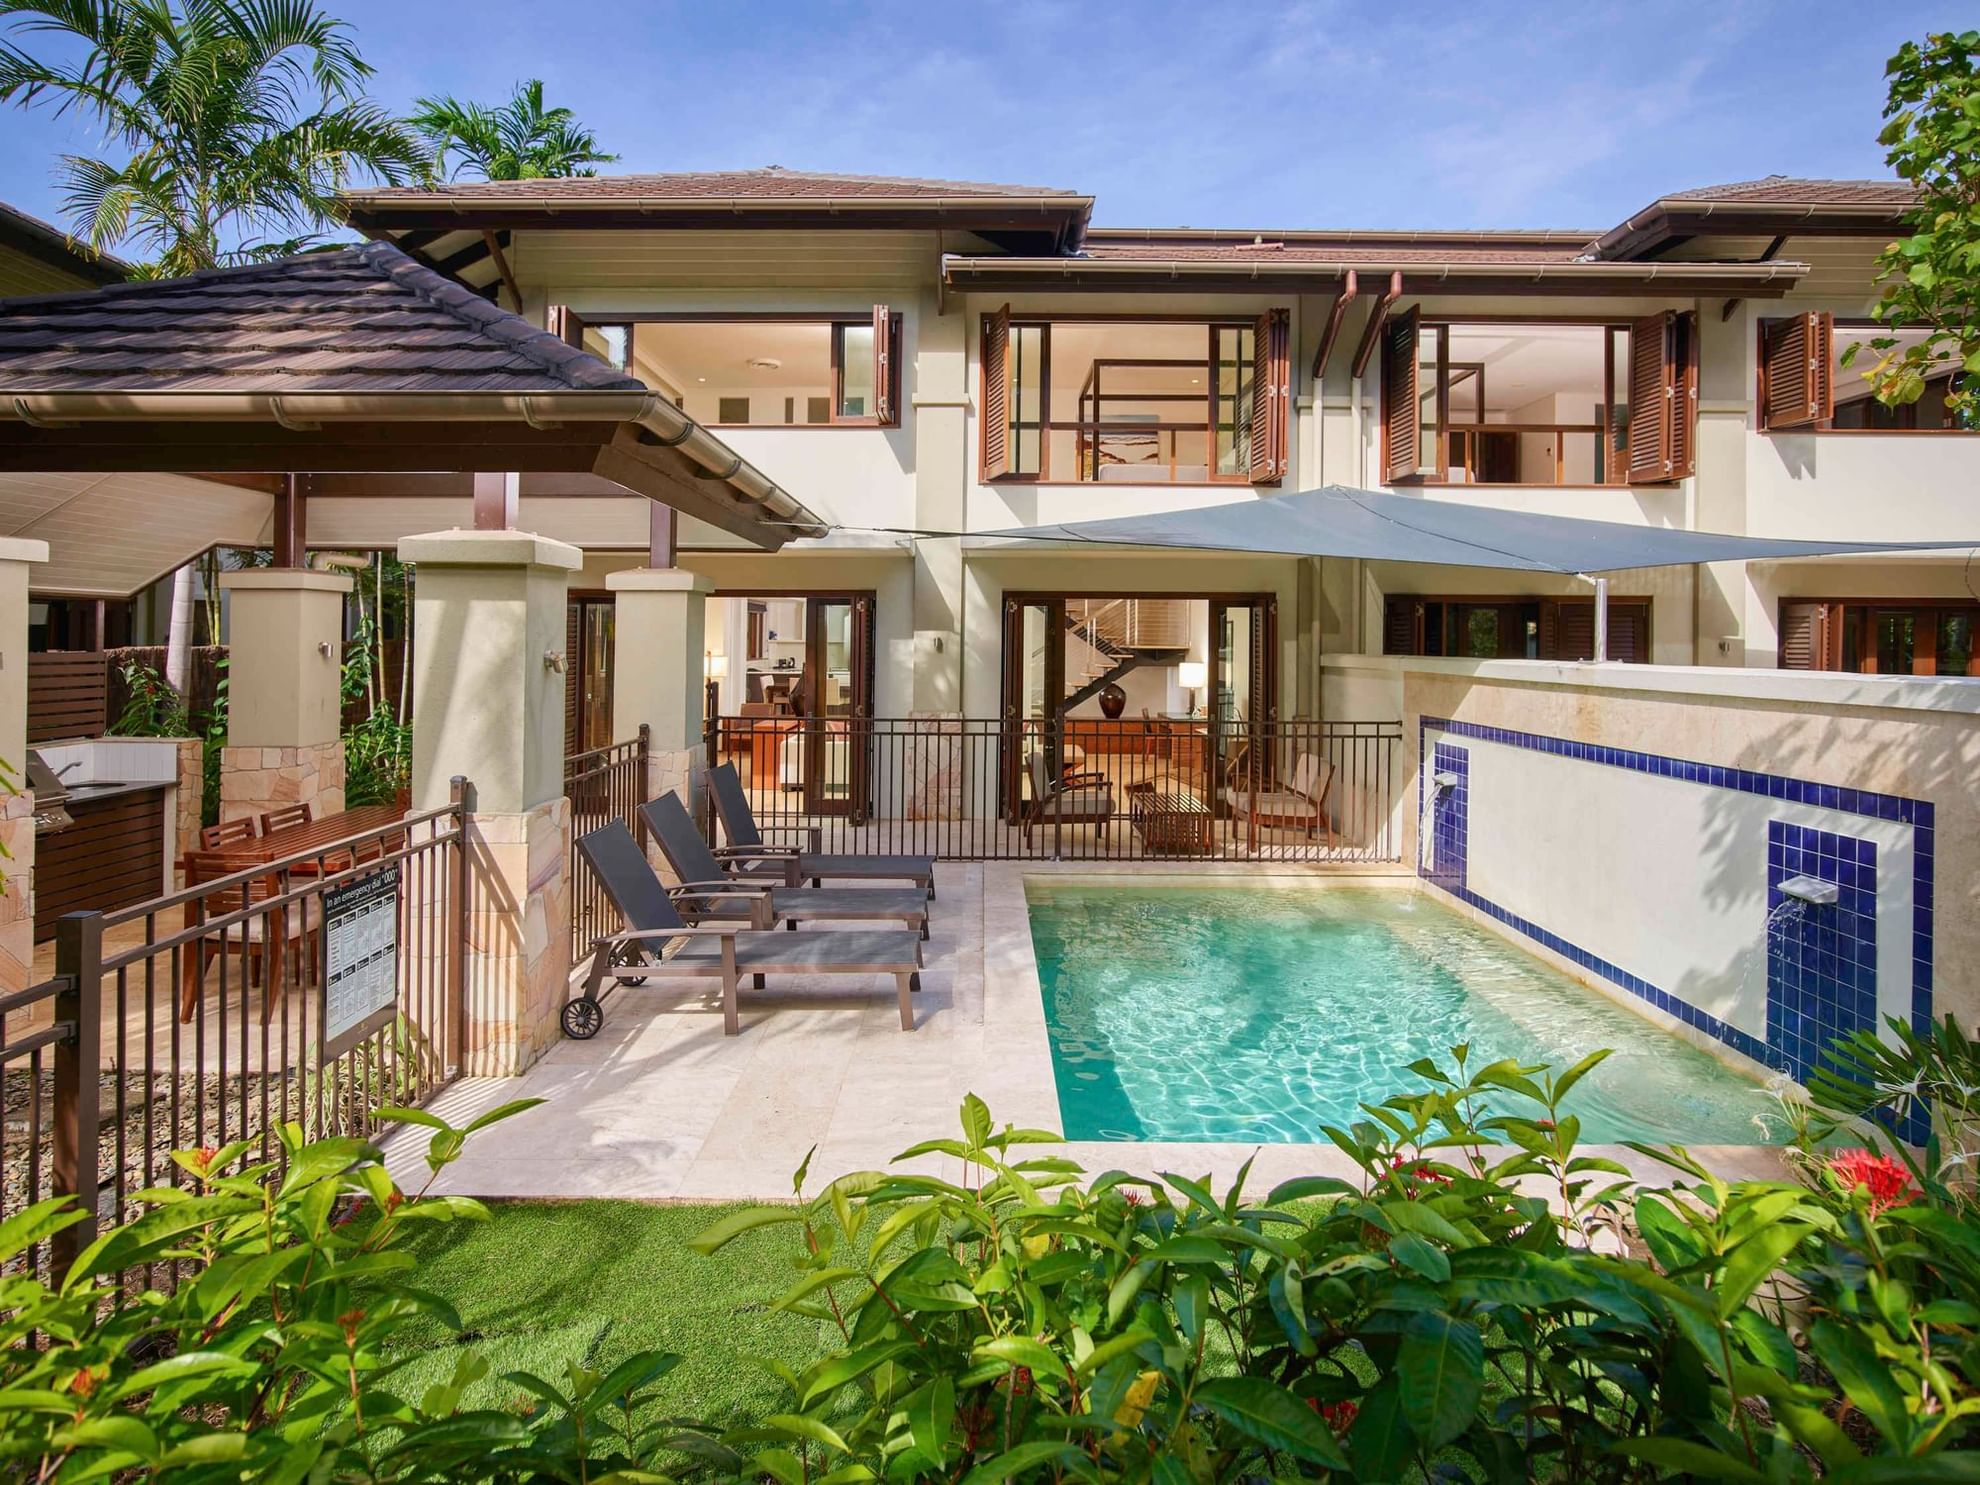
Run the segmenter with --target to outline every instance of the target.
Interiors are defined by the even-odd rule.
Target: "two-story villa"
[[[1608,230],[1437,231],[1093,228],[1091,197],[1050,188],[767,170],[370,190],[347,198],[352,223],[636,374],[839,528],[767,555],[687,518],[674,534],[679,562],[713,580],[705,644],[714,702],[724,714],[1044,716],[1071,697],[1080,716],[1107,701],[1089,683],[1131,652],[1143,662],[1116,675],[1128,715],[1315,716],[1322,655],[1374,653],[1587,659],[1594,637],[1589,586],[1576,580],[1332,559],[1113,550],[984,538],[983,533],[1106,515],[1253,501],[1325,483],[1388,488],[1433,499],[1749,535],[1903,540],[1957,535],[1980,453],[1944,415],[1942,388],[1903,410],[1882,407],[1844,349],[1871,332],[1876,252],[1901,231],[1909,188],[1893,182],[1771,179],[1672,193]],[[1611,589],[1610,658],[1626,661],[1980,675],[1972,637],[1980,606],[1962,555],[1669,568],[1617,575]],[[610,570],[648,560],[641,503],[533,500],[524,492],[525,525],[583,543],[590,554],[572,604],[574,744],[609,740]],[[362,514],[317,501],[313,530],[361,542]]]

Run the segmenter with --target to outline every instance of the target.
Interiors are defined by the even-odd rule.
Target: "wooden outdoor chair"
[[[670,890],[661,884],[626,825],[616,821],[577,839],[577,849],[622,916],[622,931],[596,939],[583,993],[565,1004],[560,1021],[566,1035],[583,1041],[602,1027],[601,993],[607,982],[706,977],[720,981],[725,1036],[739,1033],[739,982],[746,973],[759,990],[767,974],[894,976],[902,1031],[914,1030],[911,995],[920,988],[921,942],[914,932],[899,929],[775,931],[769,922],[769,898],[760,888],[744,885],[724,890],[757,914],[754,918],[689,924],[677,905],[679,897],[704,900],[716,894],[704,886]],[[668,943],[680,942],[672,953],[664,953]]]
[[[254,839],[257,834],[256,821],[251,816],[201,827],[199,835],[201,851],[216,851],[230,845],[235,845]]]
[[[1332,761],[1323,763],[1310,753],[1301,753],[1286,780],[1269,786],[1263,781],[1254,789],[1242,775],[1232,774],[1224,789],[1224,803],[1232,815],[1246,817],[1252,825],[1303,828],[1308,839],[1314,839],[1317,832],[1324,829],[1330,850],[1339,844],[1327,811],[1327,802],[1337,769]]]
[[[253,913],[242,922],[185,943],[182,949],[181,1023],[189,1023],[196,1013],[204,981],[214,959],[233,951],[242,954],[247,988],[264,985],[263,1025],[270,1021],[275,998],[285,986],[290,950],[299,948],[299,966],[314,965],[321,922],[321,903],[313,896],[286,907]],[[241,882],[185,902],[183,923],[188,929],[283,895],[280,874],[272,872],[247,879],[245,896]],[[241,870],[239,862],[224,853],[200,851],[186,857],[186,886],[193,887],[230,876]],[[296,977],[301,984],[307,968]]]
[[[1106,775],[1098,772],[1067,772],[1054,781],[1044,748],[1034,748],[1029,761],[1032,786],[1031,798],[1027,801],[1023,825],[1024,842],[1029,846],[1035,824],[1046,823],[1095,825],[1098,839],[1103,842],[1116,809],[1112,786]]]
[[[313,823],[312,805],[305,801],[280,807],[260,814],[261,833],[265,836],[286,828]]]

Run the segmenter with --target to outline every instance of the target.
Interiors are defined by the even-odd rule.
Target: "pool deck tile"
[[[918,1141],[956,1133],[959,1102],[970,1091],[985,1099],[998,1123],[1060,1130],[1057,1095],[1023,889],[1025,876],[1230,875],[1261,882],[1369,881],[1369,872],[1192,863],[1138,868],[1028,862],[943,864],[913,1033],[899,1031],[892,981],[802,980],[742,995],[742,1034],[722,1036],[718,995],[654,985],[621,990],[607,1001],[604,1028],[592,1042],[561,1041],[520,1077],[463,1079],[443,1090],[431,1106],[456,1124],[512,1099],[538,1096],[547,1102],[476,1135],[433,1189],[496,1198],[612,1197],[651,1200],[776,1200],[790,1197],[794,1169],[813,1150],[807,1194],[847,1171],[886,1168],[899,1151]],[[1058,1149],[1094,1174],[1112,1169],[1211,1177],[1220,1189],[1254,1156],[1250,1189],[1260,1193],[1292,1175],[1355,1175],[1348,1159],[1331,1146],[1071,1142]],[[1695,1152],[1723,1176],[1778,1176],[1779,1157],[1764,1147],[1726,1147]],[[425,1182],[425,1133],[407,1128],[386,1140],[387,1160],[408,1190]],[[1589,1146],[1655,1181],[1671,1174],[1654,1162],[1617,1147]],[[956,1163],[938,1155],[916,1166],[955,1177]],[[1399,890],[1413,890],[1410,876],[1394,874]]]

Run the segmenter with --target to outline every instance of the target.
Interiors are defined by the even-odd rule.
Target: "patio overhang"
[[[243,480],[198,477],[336,473],[348,492],[392,496],[406,477],[501,472],[568,478],[586,494],[645,498],[765,550],[827,531],[825,522],[788,491],[645,384],[414,263],[387,244],[86,292],[0,302],[0,514],[21,483],[52,475],[185,477],[158,488],[161,497],[196,505],[207,491],[238,505]],[[188,537],[180,561],[213,543]]]

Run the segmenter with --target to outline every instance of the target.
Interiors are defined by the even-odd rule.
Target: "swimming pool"
[[[1469,1042],[1474,1069],[1503,1058],[1565,1066],[1599,1047],[1614,1053],[1572,1091],[1565,1107],[1581,1119],[1583,1142],[1763,1143],[1753,1117],[1772,1104],[1760,1086],[1705,1053],[1542,964],[1423,894],[1368,886],[1274,887],[1199,880],[1125,884],[1032,877],[1026,890],[1064,1131],[1072,1139],[1282,1143],[1322,1141],[1321,1126],[1359,1118],[1356,1103],[1426,1086],[1406,1065],[1428,1055],[1449,1066],[1449,1047]]]

